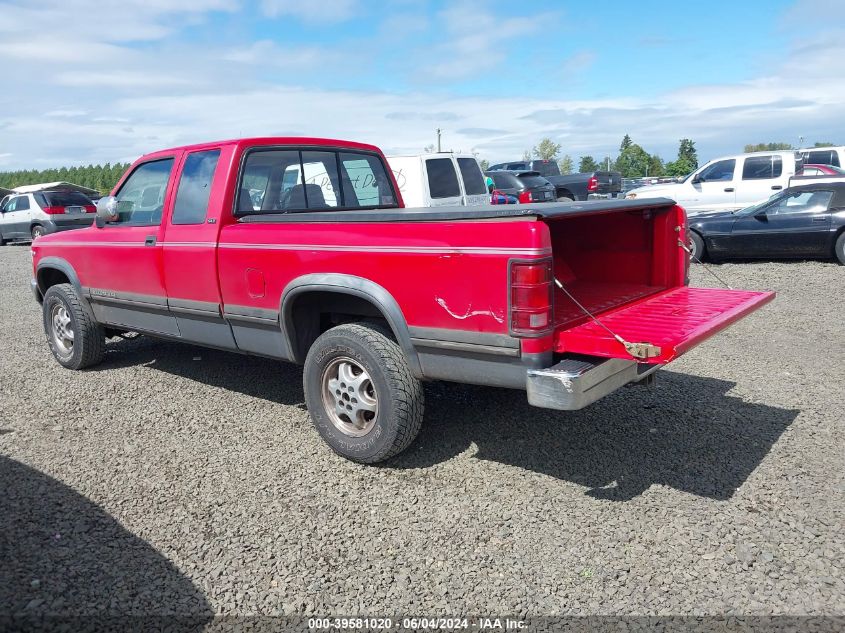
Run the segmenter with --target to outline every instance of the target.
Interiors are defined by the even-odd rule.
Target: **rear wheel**
[[[690,231],[690,245],[691,257],[700,261],[702,261],[706,255],[706,248],[702,237],[695,232]]]
[[[840,264],[845,265],[845,232],[841,233],[835,243],[834,252],[836,257]]]
[[[90,316],[83,306],[82,302],[72,285],[66,283],[51,286],[44,295],[43,308],[43,323],[49,346],[56,360],[63,366],[70,369],[82,369],[100,363],[104,354],[105,339],[102,327]]]
[[[347,459],[363,463],[377,463],[398,454],[410,445],[418,433],[422,422],[424,402],[422,385],[412,374],[402,351],[386,327],[373,323],[356,323],[337,326],[323,333],[310,348],[306,359],[303,378],[306,403],[316,429],[333,450]]]
[[[31,235],[33,240],[34,240],[44,235],[45,233],[43,226],[39,225],[33,225],[31,229]]]
[[[560,202],[573,202],[574,198],[570,195],[566,194],[564,194],[557,197],[557,201]]]

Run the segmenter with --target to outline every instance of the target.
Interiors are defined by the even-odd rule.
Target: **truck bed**
[[[667,198],[633,200],[597,200],[573,203],[565,202],[505,205],[462,206],[359,210],[331,211],[319,211],[255,214],[242,217],[238,222],[245,223],[301,223],[305,222],[342,223],[352,222],[367,223],[392,222],[435,222],[515,218],[532,216],[543,219],[549,219],[644,210],[675,205],[674,201]]]

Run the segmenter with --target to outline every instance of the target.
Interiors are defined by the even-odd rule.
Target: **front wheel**
[[[835,243],[834,252],[836,257],[840,264],[845,265],[845,232],[841,233]]]
[[[305,363],[303,380],[306,403],[316,429],[333,450],[347,459],[362,463],[378,463],[403,451],[413,442],[421,427],[424,405],[423,389],[420,381],[413,376],[402,351],[386,327],[372,323],[356,323],[337,326],[323,333],[310,348]]]
[[[63,366],[70,369],[82,369],[97,364],[102,360],[104,353],[105,339],[102,327],[86,311],[79,296],[71,284],[64,283],[51,286],[45,294],[42,307],[43,311],[43,323],[49,346],[56,360]]]

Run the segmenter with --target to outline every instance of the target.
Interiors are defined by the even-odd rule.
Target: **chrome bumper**
[[[530,404],[538,407],[562,410],[576,410],[581,409],[627,384],[640,381],[653,373],[663,365],[657,364],[648,364],[620,359],[565,359],[551,368],[527,371],[527,397]]]

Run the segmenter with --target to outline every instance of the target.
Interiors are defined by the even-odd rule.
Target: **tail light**
[[[43,207],[43,211],[47,214],[51,215],[60,214],[65,214],[65,207],[61,206],[46,206],[48,207]]]
[[[531,193],[528,191],[524,191],[519,194],[518,199],[519,203],[528,203],[532,201]]]
[[[537,336],[546,333],[552,325],[553,299],[553,288],[552,259],[525,262],[511,261],[510,266],[510,330],[514,336]]]
[[[95,205],[84,205],[85,212],[88,213],[95,213],[96,209]]]
[[[597,190],[598,188],[598,181],[597,177],[593,176],[592,175],[589,179],[587,189],[589,192],[593,192]]]

